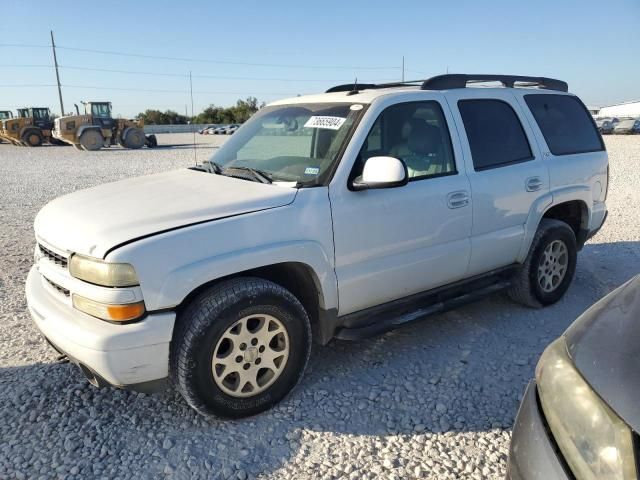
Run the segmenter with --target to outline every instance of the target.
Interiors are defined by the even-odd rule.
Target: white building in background
[[[616,118],[629,117],[640,118],[640,101],[632,101],[609,106],[601,107],[597,113],[596,116],[600,118],[607,117],[618,117]]]

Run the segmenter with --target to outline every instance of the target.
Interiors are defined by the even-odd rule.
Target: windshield
[[[48,109],[44,108],[34,108],[33,111],[33,117],[36,119],[44,119],[44,120],[48,119]]]
[[[5,111],[0,111],[0,120],[6,119],[10,119],[11,117],[11,112]]]
[[[347,104],[326,104],[275,105],[262,109],[241,127],[210,159],[222,168],[247,167],[265,172],[273,182],[294,182],[303,185],[314,185],[320,183],[330,171],[356,120],[363,110],[362,105],[354,106]]]
[[[96,117],[109,118],[111,115],[110,109],[110,105],[105,103],[93,103],[91,106],[91,114]]]

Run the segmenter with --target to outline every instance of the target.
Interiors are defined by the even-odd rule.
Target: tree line
[[[146,125],[189,124],[187,123],[204,124],[219,124],[242,123],[248,119],[261,108],[265,106],[264,102],[260,103],[256,97],[248,97],[245,99],[239,99],[234,106],[228,107],[222,107],[211,104],[195,117],[182,115],[172,110],[161,111],[152,109],[148,109],[144,112],[140,113],[137,117],[143,119]]]

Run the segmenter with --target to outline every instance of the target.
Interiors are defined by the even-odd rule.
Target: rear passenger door
[[[518,257],[524,238],[526,221],[533,204],[542,200],[549,190],[549,175],[529,124],[512,92],[506,89],[488,91],[481,88],[468,88],[460,91],[450,92],[447,96],[460,135],[468,177],[470,181],[473,205],[473,214],[471,244],[471,256],[467,275],[474,275],[514,263]]]

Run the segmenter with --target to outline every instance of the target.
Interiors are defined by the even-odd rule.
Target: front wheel
[[[308,361],[311,347],[311,330],[308,315],[296,297],[279,285],[260,278],[236,278],[216,285],[193,300],[178,319],[171,352],[171,372],[173,381],[188,404],[202,414],[231,418],[250,416],[268,409],[286,396],[300,380]]]
[[[141,129],[132,127],[126,133],[124,140],[124,144],[126,148],[133,149],[138,149],[143,147],[145,143],[145,137],[143,132]]]
[[[42,133],[38,130],[34,129],[30,130],[23,135],[22,141],[24,145],[31,147],[38,147],[42,145],[44,140]]]
[[[563,296],[569,287],[573,278],[576,266],[577,256],[577,250],[575,234],[569,225],[559,220],[543,218],[533,239],[528,256],[514,280],[514,284],[508,293],[513,300],[528,306],[537,308],[555,303]]]

